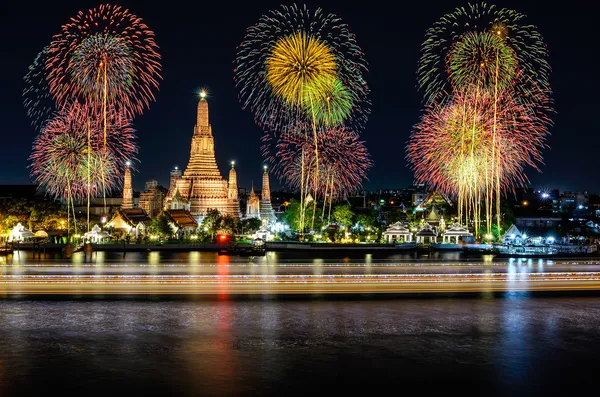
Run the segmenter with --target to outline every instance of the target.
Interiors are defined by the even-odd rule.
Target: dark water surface
[[[211,299],[172,299],[104,300],[25,298],[0,301],[0,396],[57,395],[107,396],[114,395],[238,396],[255,395],[394,395],[572,395],[584,391],[597,396],[600,374],[600,298],[591,296],[532,296],[527,293],[508,293],[497,295],[457,296],[428,298],[400,297],[393,299]]]

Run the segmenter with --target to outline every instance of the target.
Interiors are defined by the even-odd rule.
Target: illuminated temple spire
[[[192,138],[192,142],[189,162],[183,176],[198,176],[222,179],[221,175],[216,164],[214,146],[214,138],[212,132],[212,127],[209,121],[208,101],[202,96],[197,105],[197,120],[194,129],[194,134]]]
[[[271,198],[270,193],[270,186],[269,179],[268,168],[265,164],[264,168],[264,172],[262,178],[262,191],[261,196],[262,200],[267,200],[270,202]]]
[[[231,215],[239,219],[240,215],[239,204],[237,197],[237,183],[234,170],[235,199],[227,182],[222,176],[216,163],[214,139],[212,127],[209,121],[209,110],[205,91],[201,91],[197,109],[196,121],[192,138],[189,163],[182,175],[171,174],[172,178],[169,193],[166,200],[166,207],[174,197],[177,190],[183,199],[189,200],[191,214],[200,219],[207,213],[208,209],[216,209],[224,215]]]
[[[258,197],[255,193],[254,188],[252,183],[251,193],[250,196],[247,201],[246,217],[247,219],[254,218],[260,219],[261,218],[260,207],[260,202]]]
[[[237,179],[236,172],[234,167],[236,162],[232,161],[231,164],[231,168],[229,173],[229,177],[228,198],[231,200],[238,200],[238,194]]]
[[[130,162],[127,162],[126,169],[124,175],[123,195],[121,209],[129,209],[134,208],[133,194],[132,183],[132,179],[130,167]]]
[[[260,209],[261,219],[265,225],[267,225],[276,222],[276,218],[272,207],[271,200],[270,186],[269,179],[268,168],[265,164],[262,179],[262,190],[260,204]]]

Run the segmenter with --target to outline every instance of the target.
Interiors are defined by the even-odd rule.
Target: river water
[[[63,395],[105,396],[110,395],[241,396],[264,395],[274,396],[339,395],[524,395],[571,395],[578,392],[597,394],[600,345],[600,298],[589,294],[532,294],[524,291],[494,294],[444,295],[381,297],[360,296],[288,298],[268,296],[241,297],[149,297],[104,299],[80,296],[52,297],[10,297],[0,301],[0,396],[40,395],[58,391]],[[158,264],[171,265],[197,260],[208,265],[219,258],[210,254],[169,254],[158,258]],[[68,262],[59,258],[35,259],[23,253],[17,264],[8,257],[9,266],[62,265]],[[103,264],[151,262],[146,254],[127,254],[126,258],[108,255],[102,257]],[[98,259],[87,260],[74,258],[74,263],[96,263]],[[233,262],[245,263],[249,259],[229,258]],[[288,259],[276,257],[269,260],[283,263]],[[288,263],[304,261],[291,257]],[[341,259],[319,259],[325,263]]]

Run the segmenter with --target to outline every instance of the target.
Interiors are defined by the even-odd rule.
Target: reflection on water
[[[219,255],[215,252],[176,252],[162,251],[140,252],[105,252],[97,251],[87,255],[82,252],[74,253],[70,259],[66,259],[60,252],[35,253],[26,251],[15,251],[13,255],[0,256],[0,265],[5,264],[13,265],[39,263],[57,263],[86,264],[109,263],[136,263],[157,264],[162,263],[215,264]],[[491,261],[491,256],[485,256],[481,258],[464,258],[460,252],[443,252],[421,253],[411,252],[398,254],[380,253],[338,252],[320,252],[318,259],[323,263],[396,263],[422,261],[427,262],[452,261]],[[229,258],[232,263],[279,264],[302,262],[309,263],[315,261],[315,253],[307,252],[276,252],[268,251],[265,256],[253,257],[245,257],[233,256]]]
[[[426,396],[436,385],[443,387],[445,396],[458,391],[462,395],[553,395],[556,390],[582,391],[595,384],[600,330],[600,301],[592,297],[528,297],[519,293],[467,299],[450,298],[346,301],[342,300],[295,300],[81,301],[9,300],[0,302],[0,395],[41,395],[52,387],[81,395],[102,395],[134,391],[138,395],[312,395],[335,386],[336,394],[354,395],[358,390],[374,396],[400,384],[406,391],[421,386]]]

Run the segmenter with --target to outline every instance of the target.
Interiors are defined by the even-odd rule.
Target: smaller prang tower
[[[239,205],[238,192],[237,179],[237,175],[235,169],[235,163],[233,160],[231,163],[231,168],[229,172],[228,191],[228,200],[234,204],[234,211],[235,211],[234,215],[237,219],[241,219],[241,211]]]
[[[126,164],[126,167],[124,175],[123,196],[122,200],[121,209],[130,209],[134,208],[133,192],[132,185],[132,179],[130,165],[132,164],[128,161]]]
[[[263,223],[263,225],[268,226],[273,224],[276,222],[276,218],[271,202],[270,186],[269,179],[268,168],[265,164],[262,179],[262,190],[260,204],[260,217]]]

